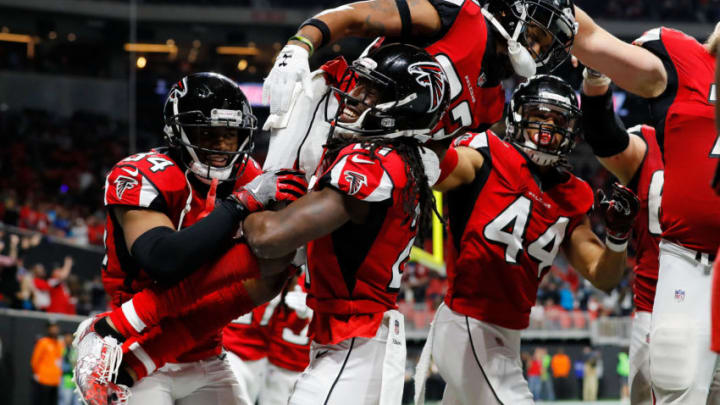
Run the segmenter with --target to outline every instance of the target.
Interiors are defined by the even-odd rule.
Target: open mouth
[[[346,105],[344,108],[342,113],[339,118],[339,121],[348,123],[357,121],[361,113],[357,107]]]
[[[206,160],[210,166],[217,167],[224,167],[228,164],[229,156],[227,155],[215,154],[211,154],[206,157]]]

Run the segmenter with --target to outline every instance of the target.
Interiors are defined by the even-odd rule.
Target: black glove
[[[625,250],[634,222],[639,210],[639,201],[635,194],[628,188],[617,183],[613,183],[610,200],[600,188],[597,193],[599,200],[599,205],[605,220],[607,237],[606,244],[612,249],[618,251]]]

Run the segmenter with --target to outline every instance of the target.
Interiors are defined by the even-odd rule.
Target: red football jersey
[[[390,147],[378,148],[372,156],[364,144],[352,144],[342,149],[332,164],[324,170],[318,182],[318,188],[331,187],[348,196],[370,203],[370,211],[366,224],[357,224],[349,221],[337,230],[308,244],[308,305],[315,311],[310,329],[312,338],[320,344],[335,344],[351,337],[373,337],[381,323],[384,312],[395,308],[403,271],[417,232],[417,215],[411,219],[405,212],[402,191],[406,183],[406,164],[399,154]]]
[[[129,156],[115,165],[106,178],[104,202],[108,208],[116,205],[145,208],[161,212],[167,215],[178,230],[194,224],[205,208],[205,195],[198,192],[175,161],[162,148]],[[112,210],[108,209],[106,224],[105,243],[106,253],[102,263],[102,279],[112,307],[117,308],[132,297],[135,293],[154,284],[149,277],[130,255],[124,239],[123,231],[119,225]],[[220,334],[207,341],[199,343],[195,349],[178,357],[178,362],[187,362],[202,359],[220,351]],[[262,172],[254,160],[250,159],[242,174],[235,183],[235,187],[245,184]]]
[[[442,66],[448,78],[450,91],[450,104],[447,112],[433,131],[438,137],[444,135],[457,135],[465,129],[484,129],[501,119],[504,107],[505,95],[501,85],[503,64],[496,52],[495,47],[494,32],[489,28],[489,24],[480,11],[481,7],[476,0],[429,0],[440,16],[442,27],[439,38],[428,44],[423,44],[427,52],[435,57]]]
[[[663,152],[665,169],[661,217],[662,237],[692,249],[714,254],[720,244],[720,198],[711,191],[710,183],[720,156],[720,138],[716,132],[714,106],[716,94],[714,87],[715,60],[697,40],[678,31],[666,28],[657,28],[647,32],[634,42],[655,54],[663,61],[668,77],[666,90],[659,97],[649,100],[659,144]]]
[[[226,326],[223,331],[222,341],[223,347],[239,356],[242,360],[253,361],[261,359],[268,355],[270,330],[269,326],[271,318],[277,307],[280,298],[279,295],[276,299],[257,307],[250,312],[236,319]]]
[[[308,331],[312,313],[306,315],[305,318],[299,317],[297,312],[282,303],[275,311],[271,320],[270,329],[270,336],[268,356],[268,361],[274,365],[288,370],[300,372],[304,370],[309,363],[310,339],[308,336]],[[298,284],[294,287],[294,291],[305,292],[305,276],[298,277]]]
[[[593,205],[593,193],[588,184],[568,172],[556,170],[543,178],[545,182],[541,188],[534,166],[522,152],[489,131],[483,133],[469,134],[455,140],[454,147],[464,146],[476,149],[484,156],[484,164],[473,182],[448,192],[448,210],[450,217],[451,255],[448,259],[448,292],[444,301],[454,311],[507,328],[522,329],[528,327],[530,310],[535,303],[539,282],[550,268],[563,241],[582,222]]]
[[[663,170],[664,166],[661,152],[656,140],[655,130],[648,125],[632,127],[628,132],[640,136],[648,147],[642,164],[639,168],[629,186],[636,194],[640,202],[640,207],[633,230],[633,236],[636,253],[636,263],[634,269],[635,274],[633,287],[636,310],[652,312],[658,275],[658,268],[659,246],[661,231],[659,220],[660,203],[663,186]]]

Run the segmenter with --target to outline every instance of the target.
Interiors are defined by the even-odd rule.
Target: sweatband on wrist
[[[288,40],[295,40],[300,42],[308,46],[309,48],[309,57],[310,55],[311,57],[314,52],[314,46],[311,41],[307,38],[303,36],[299,35],[294,35]]]
[[[588,96],[581,93],[581,107],[583,115],[583,125],[585,141],[590,145],[595,155],[599,157],[608,157],[613,156],[625,150],[629,144],[629,136],[622,122],[615,113],[613,104],[612,91],[608,90],[606,94],[599,96]]]
[[[447,148],[447,150],[440,164],[440,170],[441,172],[439,177],[435,184],[440,184],[454,171],[458,164],[458,157],[457,150],[453,147]]]
[[[605,245],[611,250],[615,252],[621,253],[626,251],[628,243],[629,238],[622,239],[613,237],[614,236],[607,235],[605,241]]]
[[[331,33],[329,28],[326,23],[319,19],[314,18],[310,18],[301,24],[300,29],[301,29],[305,26],[312,26],[316,28],[321,32],[322,36],[321,45],[317,48],[322,48],[330,42],[331,38]]]
[[[412,22],[410,10],[406,0],[396,0],[396,4],[398,9],[401,20],[401,39],[406,40],[411,37],[412,29]]]

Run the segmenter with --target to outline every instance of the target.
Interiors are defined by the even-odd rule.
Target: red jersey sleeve
[[[393,152],[391,148],[380,148],[372,154],[360,144],[353,144],[343,148],[333,163],[325,172],[319,182],[320,187],[330,186],[349,196],[368,202],[378,202],[391,199],[395,185],[386,169],[389,164],[404,164],[393,160],[391,156],[397,157],[397,153]]]
[[[160,210],[173,202],[173,198],[178,192],[183,193],[188,188],[184,174],[168,156],[160,153],[150,152],[130,156],[116,164],[111,170],[106,179],[104,200],[105,206],[120,205],[148,208]]]
[[[235,185],[236,188],[241,187],[248,183],[261,174],[262,174],[262,168],[252,157],[248,156],[247,161],[244,168]]]
[[[452,147],[467,147],[472,148],[477,150],[488,149],[488,132],[476,133],[468,133],[457,138],[452,142]]]

